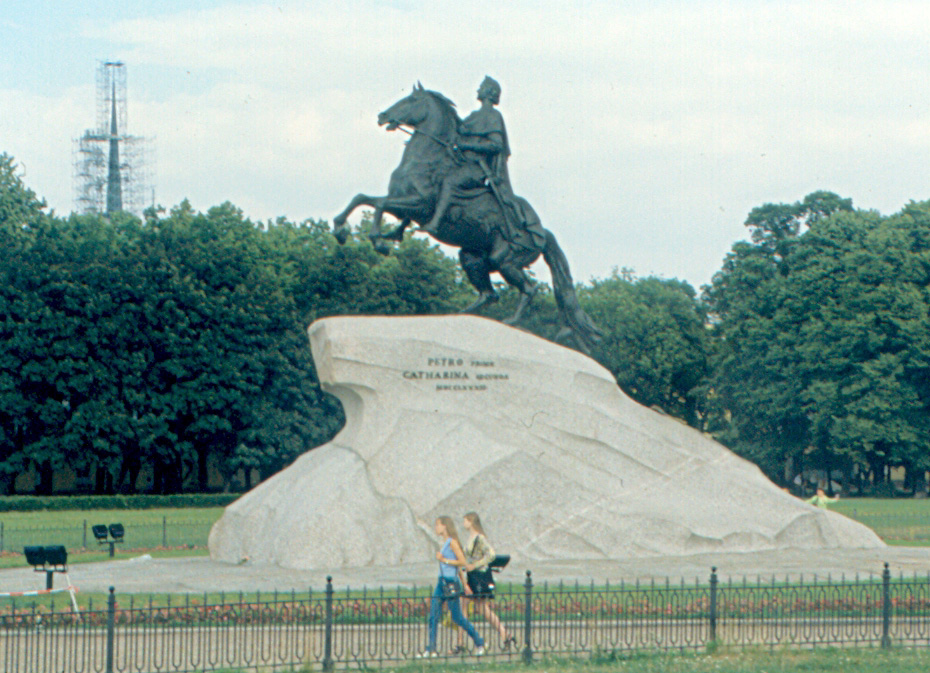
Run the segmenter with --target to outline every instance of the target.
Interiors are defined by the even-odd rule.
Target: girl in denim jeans
[[[484,655],[484,641],[471,624],[462,613],[459,597],[463,592],[459,575],[466,562],[454,524],[449,516],[440,516],[435,523],[435,531],[442,541],[442,546],[435,556],[439,562],[439,578],[431,599],[429,618],[429,646],[419,657],[437,657],[436,646],[437,630],[443,604],[448,603],[451,617],[454,623],[460,626],[472,639],[476,645],[475,656]]]

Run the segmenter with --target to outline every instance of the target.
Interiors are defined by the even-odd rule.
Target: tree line
[[[712,320],[712,365],[703,391],[709,406],[708,427],[721,441],[758,463],[769,474],[784,482],[807,466],[840,472],[859,485],[886,484],[889,467],[903,468],[908,489],[926,489],[925,475],[930,466],[930,237],[930,202],[912,202],[892,216],[854,209],[852,201],[828,192],[816,192],[793,204],[769,204],[753,209],[746,221],[752,240],[735,244],[703,295],[703,304]]]
[[[406,237],[387,258],[376,253],[363,234],[338,246],[326,222],[252,221],[229,202],[200,213],[184,202],[167,212],[148,210],[143,220],[130,216],[55,215],[19,178],[13,157],[0,156],[0,398],[0,492],[11,493],[16,475],[33,468],[39,476],[38,493],[50,493],[53,473],[67,466],[94,474],[94,492],[135,492],[140,469],[152,468],[157,494],[206,489],[208,463],[217,467],[228,485],[239,470],[265,478],[335,435],[344,423],[340,404],[318,386],[304,329],[314,320],[334,314],[423,315],[457,312],[475,296],[455,261],[423,238]],[[685,281],[637,277],[626,269],[578,286],[581,304],[607,335],[591,355],[612,372],[629,396],[714,436],[785,484],[803,468],[839,469],[865,483],[883,482],[889,466],[901,466],[915,485],[929,466],[926,434],[930,349],[927,336],[930,204],[912,203],[891,218],[853,209],[851,201],[820,191],[795,204],[769,204],[753,210],[746,222],[752,240],[735,244],[710,284],[699,294]],[[524,328],[552,340],[560,328],[555,299],[544,285]],[[505,289],[490,317],[509,316],[518,297]]]

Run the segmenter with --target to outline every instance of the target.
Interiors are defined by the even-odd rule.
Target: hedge
[[[104,510],[115,509],[143,509],[167,507],[185,508],[226,506],[238,498],[241,494],[225,493],[221,494],[132,495],[118,495],[100,496],[90,495],[60,496],[0,496],[0,512],[53,510],[51,511],[98,509]]]

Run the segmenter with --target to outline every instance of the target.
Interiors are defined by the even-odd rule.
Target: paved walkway
[[[721,580],[777,576],[778,580],[828,576],[880,575],[884,562],[888,562],[893,573],[930,575],[930,547],[888,547],[884,549],[852,550],[784,550],[738,554],[732,553],[706,554],[678,557],[660,557],[607,561],[577,561],[513,562],[499,577],[500,582],[524,582],[526,569],[532,570],[534,583],[566,581],[572,583],[664,580],[693,582],[695,578],[706,582],[712,566],[716,566]],[[208,592],[320,590],[324,587],[327,575],[332,575],[336,588],[417,586],[430,585],[436,578],[436,563],[345,569],[289,570],[274,566],[249,564],[233,565],[215,562],[206,557],[152,559],[144,556],[135,559],[73,565],[70,570],[70,581],[83,592],[104,592],[112,585],[121,593],[183,592],[199,593]],[[43,589],[45,576],[25,567],[0,570],[0,592]],[[63,586],[64,580],[58,575],[55,586]]]

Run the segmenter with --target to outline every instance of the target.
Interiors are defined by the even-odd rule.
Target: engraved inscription
[[[434,390],[442,392],[480,392],[488,390],[488,385],[511,380],[509,373],[500,371],[495,360],[437,356],[427,357],[421,368],[405,370],[402,373],[403,378],[410,381],[434,381]]]

